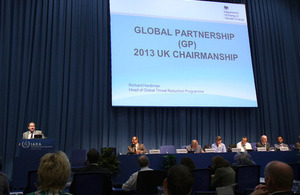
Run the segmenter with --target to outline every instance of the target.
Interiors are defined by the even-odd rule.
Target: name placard
[[[232,148],[232,152],[241,152],[241,148]]]
[[[154,150],[149,150],[149,153],[152,154],[160,154],[160,150],[158,149],[152,149]]]
[[[215,149],[210,148],[206,148],[205,151],[207,153],[215,153],[216,152]]]
[[[258,152],[267,151],[265,147],[257,147],[257,150]]]
[[[187,150],[185,149],[176,149],[176,153],[187,153]]]
[[[280,151],[289,151],[289,148],[287,147],[280,147]]]

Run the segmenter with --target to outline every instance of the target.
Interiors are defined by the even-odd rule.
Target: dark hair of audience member
[[[193,160],[192,159],[188,157],[183,157],[185,158],[182,158],[180,163],[183,165],[187,166],[190,170],[192,170],[196,168],[196,167]]]
[[[87,154],[87,159],[89,162],[90,163],[98,163],[100,159],[100,154],[98,150],[94,148],[93,148],[89,150]]]
[[[215,169],[223,167],[227,167],[230,166],[230,163],[222,157],[220,156],[216,156],[211,159],[213,160],[211,160]]]
[[[171,195],[186,195],[190,193],[191,191],[194,179],[191,173],[187,167],[183,165],[175,165],[169,169],[167,177],[167,186],[168,194]]]
[[[140,156],[138,159],[138,163],[141,168],[149,166],[149,158],[148,157],[143,155],[144,156]]]

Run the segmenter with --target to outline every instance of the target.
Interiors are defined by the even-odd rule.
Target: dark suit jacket
[[[76,169],[74,174],[79,173],[92,172],[101,172],[106,173],[106,179],[105,184],[104,186],[106,187],[104,195],[105,194],[111,195],[112,193],[112,183],[111,174],[108,170],[95,165],[89,165],[89,166],[77,169]],[[76,184],[75,181],[72,181],[69,191],[72,194],[76,195],[76,187],[75,189]]]
[[[280,145],[278,144],[274,144],[275,150],[279,151],[280,149]],[[283,147],[288,147],[290,151],[289,145],[288,144],[284,144],[283,142]]]
[[[256,145],[256,147],[265,147],[261,142],[258,142]],[[266,150],[268,151],[270,147],[270,145],[267,141],[266,145]]]
[[[139,143],[137,149],[141,151],[142,155],[143,154],[147,153],[147,151],[144,145]],[[130,146],[129,144],[127,154],[133,154],[131,153],[136,154],[135,147],[134,148],[131,144]]]

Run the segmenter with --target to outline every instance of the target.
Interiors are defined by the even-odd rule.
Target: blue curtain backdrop
[[[110,61],[109,8],[107,0],[0,0],[0,123],[1,127],[0,142],[0,153],[5,172],[11,176],[13,159],[18,153],[18,142],[30,121],[36,122],[37,129],[41,129],[48,138],[55,138],[56,148],[64,151],[70,156],[72,149],[89,149],[93,147],[100,148],[104,146],[116,147],[118,152],[125,153],[133,135],[137,135],[148,149],[157,148],[161,145],[173,144],[177,147],[188,144],[192,139],[198,139],[201,145],[212,144],[216,135],[222,136],[225,144],[237,143],[245,134],[251,142],[256,142],[263,133],[269,136],[269,142],[274,143],[278,135],[282,135],[286,143],[295,143],[299,134],[300,102],[300,0],[238,0],[226,2],[246,3],[248,18],[255,79],[259,104],[259,108],[141,108],[111,107],[110,76]]]

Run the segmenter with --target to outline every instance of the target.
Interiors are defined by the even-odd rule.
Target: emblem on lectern
[[[23,141],[22,143],[22,147],[25,148],[29,148],[30,146],[30,142],[28,141]]]

